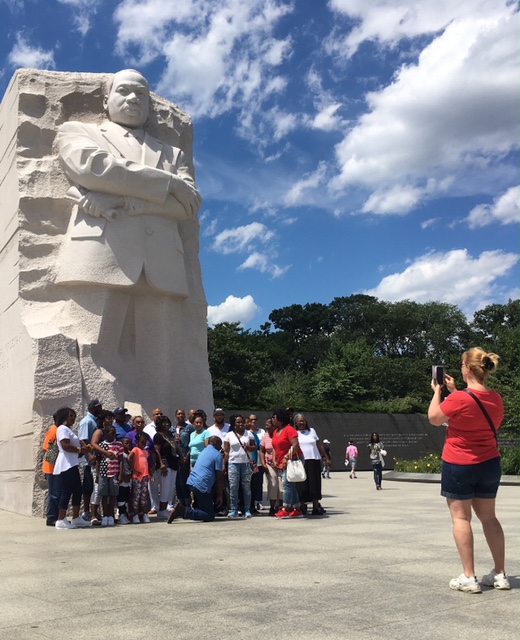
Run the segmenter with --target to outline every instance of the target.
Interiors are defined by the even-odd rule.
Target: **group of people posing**
[[[112,526],[116,524],[116,505],[119,524],[150,522],[150,514],[171,524],[176,518],[210,521],[217,516],[248,518],[261,511],[265,476],[270,516],[281,518],[300,518],[307,514],[318,516],[326,513],[321,504],[322,461],[327,470],[331,467],[330,449],[322,444],[315,430],[309,426],[303,413],[294,415],[284,409],[275,410],[262,429],[255,415],[234,415],[226,422],[224,410],[216,408],[212,425],[208,426],[205,411],[192,409],[187,416],[183,408],[176,411],[175,424],[157,407],[152,413],[152,421],[147,424],[142,416],[131,417],[123,406],[107,412],[97,399],[88,404],[88,414],[81,420],[77,434],[72,428],[76,420],[76,413],[71,407],[62,407],[53,415],[54,421],[44,439],[42,468],[48,484],[47,525],[61,530],[81,527]],[[288,460],[300,460],[305,467],[306,481],[289,482],[286,469]],[[70,502],[72,509],[72,520],[66,518]]]

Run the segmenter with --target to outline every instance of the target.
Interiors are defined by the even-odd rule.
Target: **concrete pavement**
[[[0,555],[0,636],[2,640],[72,639],[236,639],[291,640],[295,639],[418,640],[459,640],[497,637],[503,640],[518,638],[519,564],[518,548],[519,486],[501,486],[497,500],[498,513],[506,534],[508,571],[513,588],[502,592],[487,588],[479,595],[450,591],[448,581],[462,572],[452,537],[449,514],[438,484],[383,481],[383,491],[376,491],[370,472],[361,472],[358,480],[350,480],[347,473],[334,473],[332,479],[323,481],[325,517],[277,521],[264,513],[247,521],[221,520],[208,524],[183,521],[57,532],[42,521],[0,511],[1,550]],[[474,527],[478,578],[493,567],[478,521]]]

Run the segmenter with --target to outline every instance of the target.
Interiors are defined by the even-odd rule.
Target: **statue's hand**
[[[103,217],[111,221],[117,217],[114,210],[124,207],[125,201],[123,197],[114,195],[91,191],[88,191],[78,203],[87,214],[98,218]]]
[[[202,199],[198,191],[194,186],[177,176],[172,176],[173,178],[170,192],[181,204],[185,209],[188,217],[193,217],[196,215],[201,203]]]

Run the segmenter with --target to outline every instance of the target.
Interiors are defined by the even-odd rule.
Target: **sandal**
[[[92,518],[90,522],[90,526],[97,526],[101,527],[101,521],[96,518]]]

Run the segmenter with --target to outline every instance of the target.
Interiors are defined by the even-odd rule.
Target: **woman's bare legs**
[[[495,499],[473,498],[472,502],[475,513],[481,522],[486,540],[492,555],[495,564],[494,569],[496,573],[505,573],[505,539],[502,527],[495,514]]]
[[[451,516],[453,525],[453,534],[460,558],[462,563],[464,575],[469,578],[475,576],[474,559],[474,542],[473,533],[471,525],[472,511],[472,500],[457,500],[448,498],[447,501]]]

